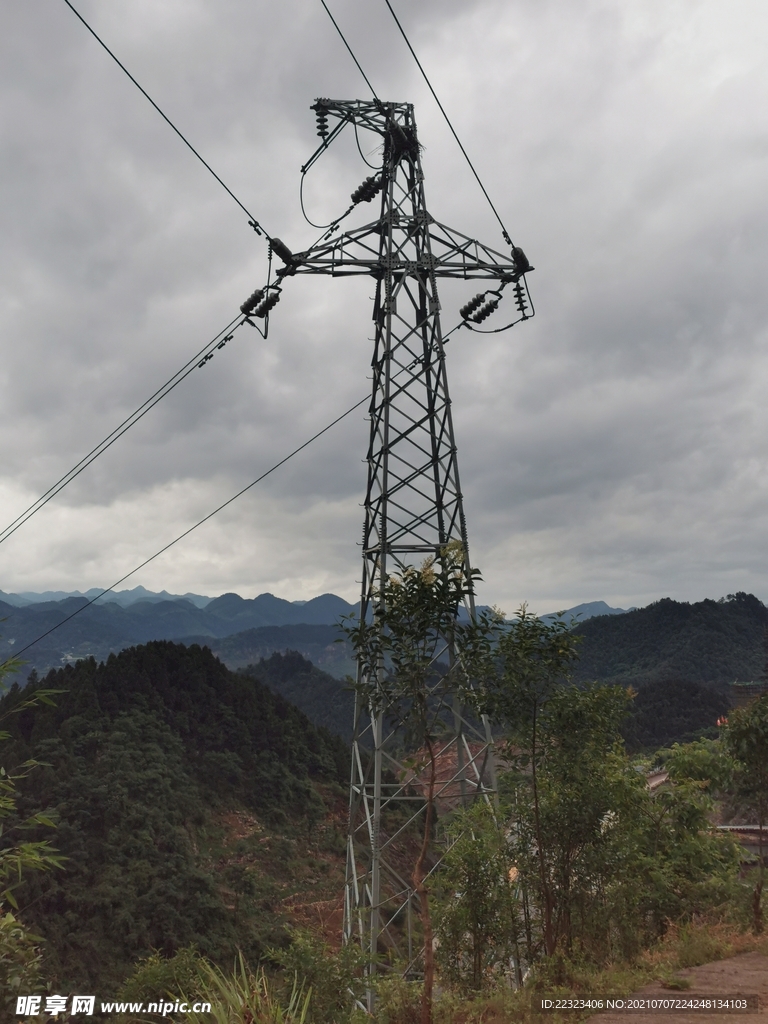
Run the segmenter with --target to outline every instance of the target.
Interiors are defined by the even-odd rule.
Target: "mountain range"
[[[154,640],[170,640],[207,647],[233,670],[256,664],[277,652],[295,651],[326,672],[341,679],[353,670],[352,652],[339,627],[339,621],[357,612],[357,606],[333,594],[325,594],[303,603],[287,601],[268,593],[247,600],[232,592],[213,599],[199,595],[176,596],[137,588],[101,599],[87,608],[88,594],[76,594],[52,601],[39,594],[0,595],[0,650],[11,656],[49,631],[45,637],[24,653],[23,677],[33,670],[40,674],[90,656],[101,662],[112,653]],[[707,600],[690,604],[665,598],[641,609],[619,610],[599,601],[578,605],[561,613],[581,639],[581,657],[574,676],[579,680],[603,680],[637,686],[672,678],[721,687],[730,681],[760,679],[766,660],[764,633],[767,613],[764,605],[755,596],[741,593],[717,601]],[[552,620],[554,612],[541,618]]]
[[[358,607],[333,594],[324,594],[307,601],[288,601],[267,593],[247,600],[232,592],[215,598],[191,593],[180,595],[150,591],[141,586],[128,590],[110,592],[81,612],[77,611],[103,592],[97,588],[86,591],[59,591],[8,593],[0,591],[0,650],[11,655],[50,630],[55,630],[24,654],[24,674],[34,669],[39,674],[92,655],[98,662],[126,648],[154,640],[165,639],[208,646],[229,666],[236,669],[259,661],[277,651],[294,650],[337,677],[343,677],[354,668],[350,651],[337,628],[340,620],[356,613]],[[582,621],[594,615],[616,614],[621,612],[600,601],[579,605],[563,614]]]
[[[23,655],[25,674],[34,668],[40,675],[49,669],[92,656],[99,662],[120,650],[153,640],[180,640],[213,646],[216,640],[255,629],[296,626],[332,628],[330,639],[323,634],[323,647],[333,643],[338,633],[335,627],[340,620],[356,611],[355,606],[332,594],[325,594],[303,603],[293,603],[266,593],[249,600],[232,593],[208,600],[203,608],[184,597],[165,598],[155,594],[124,604],[104,599],[88,606],[88,595],[68,596],[60,600],[40,600],[17,606],[0,598],[0,649],[11,656],[50,630],[53,631]],[[282,638],[270,633],[236,664],[244,664],[291,645]],[[307,654],[317,655],[315,638],[311,635]],[[303,640],[291,634],[290,638],[304,654]],[[268,651],[264,643],[275,644]]]
[[[126,607],[142,600],[157,602],[169,600],[186,600],[201,609],[213,600],[211,597],[189,593],[182,595],[173,595],[164,590],[158,593],[150,591],[141,586],[135,588],[119,591],[110,591],[104,598],[104,603],[116,603]],[[0,590],[0,600],[16,607],[20,607],[52,601],[60,601],[72,597],[91,599],[103,593],[100,588],[92,588],[85,592],[76,591],[57,591],[6,593]],[[300,605],[305,602],[293,602]]]

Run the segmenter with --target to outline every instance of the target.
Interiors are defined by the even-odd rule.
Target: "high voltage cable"
[[[336,30],[370,90],[374,99],[378,102],[378,97],[371,83],[354,53],[350,45],[347,41],[343,33],[324,0],[321,0],[322,5],[326,11]]]
[[[0,665],[0,672],[10,661],[15,659],[92,605],[151,562],[175,545],[263,480],[303,450],[371,398],[366,395],[340,415],[245,487],[189,528],[100,593],[58,623],[16,652],[13,657]],[[444,345],[449,339],[451,335],[464,324],[459,323],[441,339]]]
[[[244,322],[244,317],[239,316],[223,329],[183,366],[151,396],[75,465],[14,520],[0,532],[0,545],[30,519],[137,422],[167,395],[195,369],[207,363],[215,349],[224,345]]]
[[[11,660],[15,660],[21,655],[103,597],[190,534],[267,477],[353,412],[369,399],[368,394],[356,403],[242,489],[196,523],[124,575],[109,587],[65,618],[19,650],[15,652],[12,659],[7,659],[0,667],[0,672]]]
[[[258,233],[263,232],[267,239],[271,241],[270,236],[262,226],[195,148],[157,104],[95,31],[69,0],[64,0],[64,2],[103,48],[108,53],[121,69],[190,150],[206,168],[250,219],[251,224]]]
[[[506,228],[481,179],[451,122],[426,73],[415,52],[389,0],[384,0],[395,22],[442,114],[459,147],[502,229],[502,233],[505,240],[512,247],[512,241]]]

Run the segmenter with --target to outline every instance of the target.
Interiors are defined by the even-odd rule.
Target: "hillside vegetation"
[[[718,736],[717,721],[728,712],[730,703],[729,694],[719,689],[679,679],[664,679],[645,684],[638,691],[632,703],[628,717],[622,729],[622,733],[630,750],[654,750],[677,743],[687,743],[701,737],[714,739]]]
[[[2,748],[6,768],[33,758],[45,762],[20,783],[20,815],[43,811],[59,825],[56,831],[40,830],[67,859],[64,870],[29,876],[16,894],[24,922],[45,939],[47,977],[56,985],[112,992],[138,959],[157,949],[167,956],[192,943],[217,962],[230,962],[238,947],[257,960],[268,944],[284,942],[285,900],[295,891],[320,891],[332,866],[322,847],[325,841],[334,849],[337,840],[326,832],[327,807],[342,797],[348,774],[348,753],[339,738],[313,726],[300,711],[255,679],[230,672],[205,649],[155,642],[125,651],[98,666],[92,658],[32,682],[24,697],[43,686],[59,690],[55,707],[41,705],[5,718],[11,737]],[[15,686],[0,703],[0,716],[11,710],[23,695]],[[329,890],[339,891],[338,877]]]
[[[690,604],[665,598],[646,607],[620,615],[594,617],[575,626],[575,632],[582,640],[579,650],[579,661],[572,675],[576,681],[598,681],[638,686],[665,679],[678,679],[705,684],[723,685],[735,680],[760,679],[766,659],[764,640],[766,624],[766,608],[756,597],[742,592],[719,601],[707,600]]]
[[[178,641],[188,645],[194,643],[209,646],[215,655],[232,669],[246,668],[269,658],[275,653],[297,652],[319,669],[339,679],[355,674],[354,655],[340,628],[336,625],[300,624],[263,627],[254,628],[221,638],[199,636],[183,637]]]
[[[161,976],[168,991],[186,991],[173,973],[188,966],[190,985],[226,979],[239,949],[265,999],[289,1002],[291,990],[313,993],[307,1024],[352,1024],[356,1017],[345,995],[355,984],[355,959],[286,924],[309,927],[336,942],[340,928],[349,750],[344,743],[284,699],[290,694],[331,727],[350,710],[351,694],[297,653],[275,654],[235,675],[206,648],[154,641],[112,656],[99,666],[92,658],[10,691],[0,702],[0,718],[11,734],[1,750],[6,768],[33,758],[43,763],[17,782],[15,820],[40,812],[59,824],[53,834],[43,821],[27,837],[48,838],[66,859],[62,870],[26,872],[17,890],[20,921],[44,939],[44,977],[56,990],[155,995]],[[639,768],[621,743],[621,730],[632,746],[646,749],[705,730],[725,699],[716,689],[682,679],[644,682],[634,703],[625,686],[564,685],[579,654],[575,635],[562,623],[544,623],[524,611],[512,624],[485,619],[490,643],[474,645],[473,625],[464,631],[476,671],[475,714],[486,713],[508,745],[498,810],[491,814],[484,803],[451,811],[431,803],[438,820],[393,845],[400,875],[412,878],[424,863],[431,867],[413,938],[436,953],[439,1011],[455,1008],[454,1023],[470,1021],[470,1001],[477,999],[478,1021],[497,1000],[508,1001],[513,961],[518,981],[530,967],[534,984],[550,989],[568,986],[577,962],[592,972],[608,962],[635,966],[667,929],[731,912],[741,921],[750,893],[740,878],[738,850],[729,837],[712,833],[713,793],[748,775],[718,742],[707,741],[662,752],[672,784],[650,791]],[[379,1024],[412,1022],[418,998],[431,1014],[431,990],[390,978],[380,984]],[[404,816],[393,811],[383,816],[381,839],[389,844],[403,832]],[[418,593],[441,582],[436,573],[408,576]],[[13,853],[12,820],[6,812],[0,850]],[[277,1019],[270,1008],[230,1019],[257,1022]],[[24,706],[31,696],[52,690],[56,705]],[[419,682],[428,714],[434,701],[434,679]]]
[[[322,726],[351,742],[353,729],[354,707],[354,693],[349,685],[321,670],[295,651],[288,651],[284,654],[275,653],[241,670],[241,673],[263,682],[297,707],[316,725]]]

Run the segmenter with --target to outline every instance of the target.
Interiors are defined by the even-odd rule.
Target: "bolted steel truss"
[[[347,124],[375,132],[382,140],[382,167],[357,189],[345,217],[360,203],[377,201],[377,216],[362,227],[341,231],[338,220],[313,248],[293,255],[278,239],[273,244],[286,265],[277,272],[278,280],[300,274],[367,275],[377,280],[373,313],[375,332],[365,514],[362,541],[363,570],[360,616],[371,617],[387,575],[430,557],[440,560],[449,545],[463,554],[465,572],[469,573],[469,551],[447,379],[437,280],[444,278],[493,282],[461,310],[464,325],[478,324],[496,308],[507,285],[514,295],[513,324],[534,315],[524,275],[530,266],[519,248],[508,257],[435,220],[427,210],[419,144],[412,104],[319,99],[314,106],[323,142],[307,168]],[[343,936],[373,954],[392,951],[418,972],[419,952],[412,933],[416,910],[412,883],[395,852],[411,826],[418,824],[425,806],[413,771],[405,764],[401,738],[382,712],[357,701],[353,744]],[[487,723],[472,721],[455,701],[439,750],[438,805],[490,795],[495,787],[491,737]],[[387,812],[397,807],[410,809],[387,831]]]

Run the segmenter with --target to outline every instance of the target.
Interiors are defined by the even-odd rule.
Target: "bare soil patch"
[[[675,978],[690,982],[690,987],[674,990],[657,981],[647,985],[632,995],[642,997],[691,997],[708,995],[723,998],[727,996],[757,994],[759,998],[759,1013],[714,1012],[710,1013],[677,1011],[661,1012],[603,1013],[590,1018],[590,1024],[697,1024],[713,1024],[727,1021],[731,1024],[748,1024],[759,1016],[768,1017],[768,956],[759,952],[747,952],[722,960],[676,971]]]

